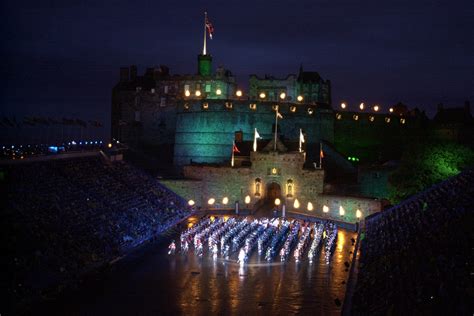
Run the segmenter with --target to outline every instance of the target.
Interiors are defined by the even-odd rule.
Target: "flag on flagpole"
[[[256,152],[257,150],[257,139],[261,138],[256,128],[254,130],[254,136],[253,151]]]
[[[305,141],[303,133],[302,134],[302,129],[300,129],[299,145],[299,152],[302,152],[302,145]]]
[[[209,36],[212,41],[213,38],[214,28],[212,24],[207,17],[207,14],[206,16],[206,20],[205,22],[206,28],[208,32]]]
[[[235,143],[235,141],[233,141],[232,155],[231,158],[231,165],[233,168],[234,164],[234,153],[240,153],[240,152]]]
[[[233,152],[236,153],[240,153],[240,151],[236,145],[234,140],[233,147]]]

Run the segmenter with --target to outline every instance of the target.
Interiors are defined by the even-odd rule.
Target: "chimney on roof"
[[[136,65],[132,65],[131,67],[130,65],[130,79],[131,81],[135,81],[137,77],[137,67]]]
[[[464,104],[464,107],[466,114],[470,115],[470,103],[467,99]]]
[[[125,82],[129,81],[129,68],[127,67],[121,67],[120,70],[120,82]]]

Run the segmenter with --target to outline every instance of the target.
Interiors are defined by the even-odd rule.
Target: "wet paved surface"
[[[201,315],[218,314],[267,314],[276,315],[299,314],[340,314],[342,308],[335,303],[335,298],[343,302],[348,275],[344,262],[352,259],[350,252],[355,248],[350,239],[356,237],[355,233],[339,229],[337,243],[329,265],[325,264],[323,248],[318,254],[317,259],[311,265],[307,259],[297,264],[292,257],[287,263],[282,263],[277,260],[269,264],[263,258],[259,261],[256,251],[251,257],[248,265],[242,268],[236,262],[236,253],[229,260],[219,259],[213,260],[209,253],[200,258],[191,251],[187,254],[167,255],[167,246],[170,240],[178,236],[178,228],[166,233],[161,240],[155,244],[147,246],[114,265],[110,270],[103,273],[99,278],[85,282],[79,290],[67,294],[57,300],[42,305],[36,312],[54,314],[120,315],[169,314]],[[189,220],[196,221],[196,217]]]

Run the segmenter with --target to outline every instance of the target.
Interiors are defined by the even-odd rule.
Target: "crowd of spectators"
[[[398,205],[367,220],[365,232],[361,234],[360,264],[358,277],[352,303],[352,314],[374,315],[387,314],[399,315],[408,314],[436,314],[455,315],[472,314],[472,285],[470,271],[471,267],[473,234],[474,170],[467,170],[413,197]]]
[[[2,241],[6,248],[2,254],[5,270],[2,272],[10,299],[21,300],[40,296],[61,284],[77,279],[86,272],[103,265],[123,255],[128,250],[154,237],[190,214],[191,209],[183,199],[159,184],[156,179],[142,171],[124,162],[112,162],[103,161],[100,155],[90,157],[34,162],[8,166],[5,170],[4,191],[6,192],[2,214]]]
[[[105,149],[108,144],[103,143],[100,139],[93,141],[86,141],[74,142],[76,141],[58,144],[38,144],[16,145],[1,145],[0,155],[0,159],[5,160],[20,160],[34,157],[38,157],[54,155],[66,153],[70,153],[86,151]]]

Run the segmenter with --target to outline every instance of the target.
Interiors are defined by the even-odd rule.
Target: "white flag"
[[[257,139],[260,138],[261,138],[256,128],[254,130],[254,136],[253,151],[256,152],[257,150]]]
[[[255,129],[255,138],[261,138],[261,137],[258,132],[256,128]]]
[[[300,130],[300,142],[303,143],[305,142],[304,136],[301,129]]]

